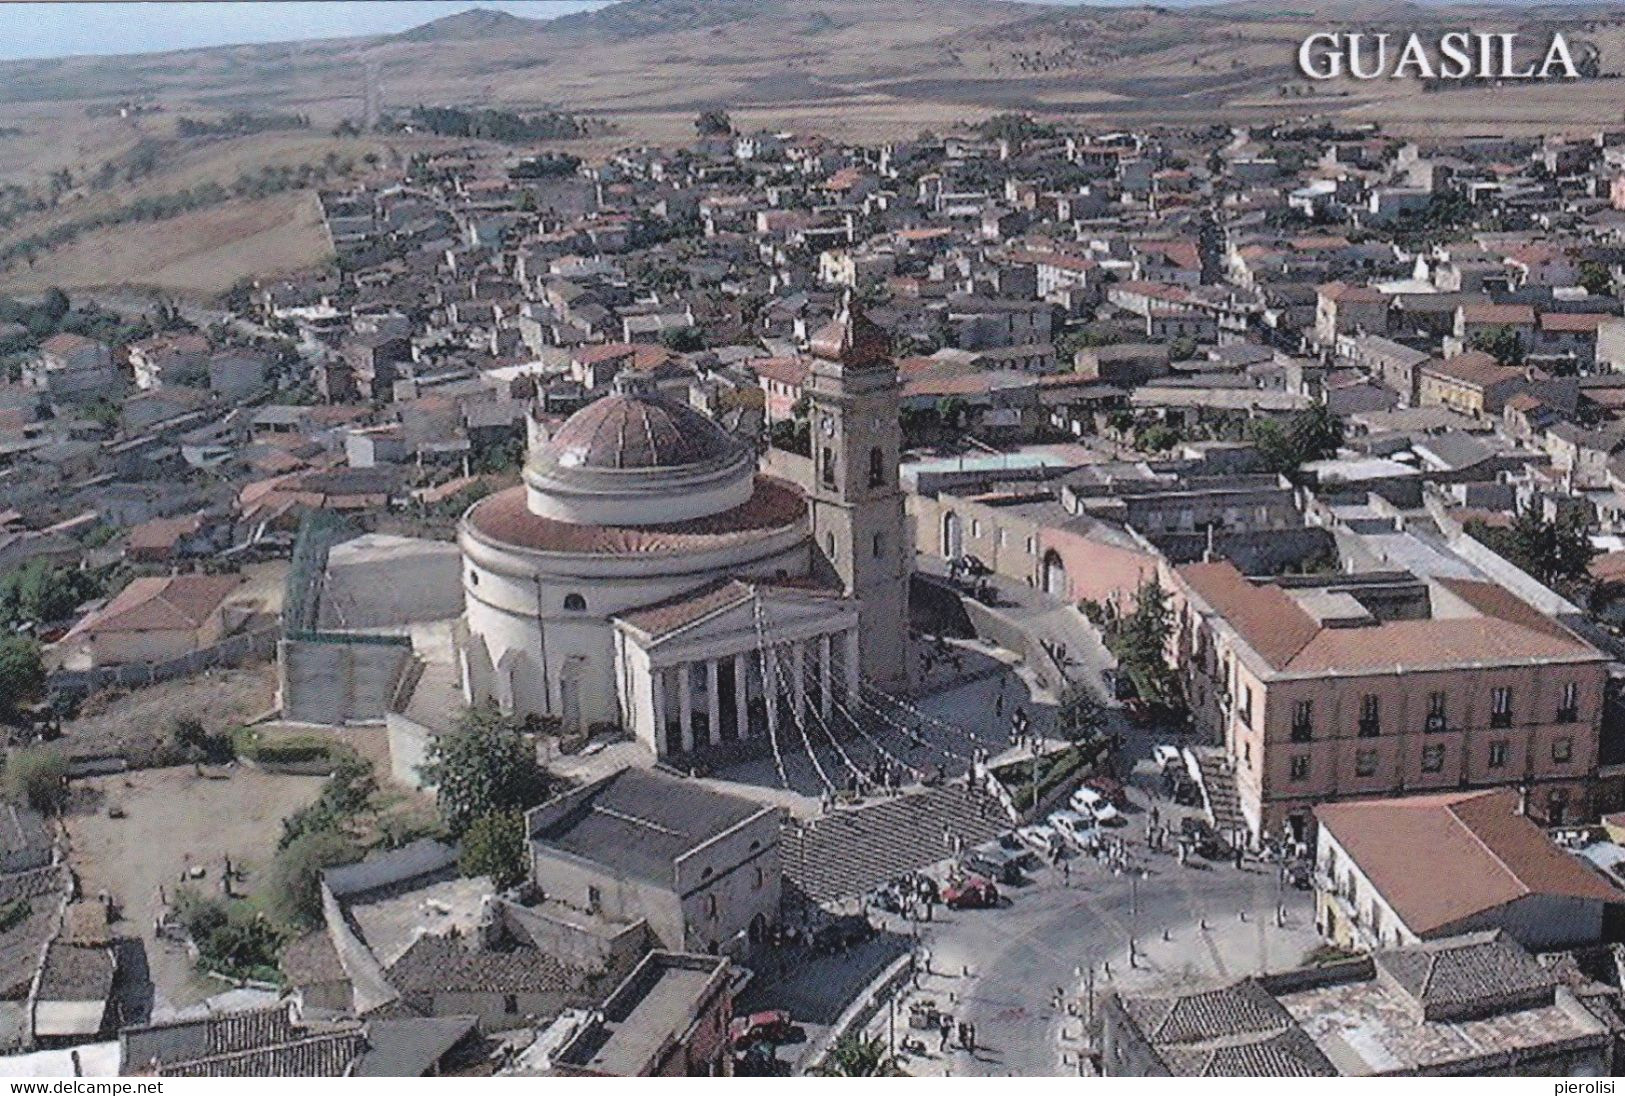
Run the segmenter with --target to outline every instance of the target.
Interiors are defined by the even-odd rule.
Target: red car
[[[739,1051],[757,1043],[778,1043],[788,1041],[792,1036],[794,1026],[789,1013],[781,1009],[763,1011],[731,1019],[729,1031],[731,1045]]]
[[[986,908],[997,906],[999,899],[999,893],[994,883],[980,876],[970,875],[963,880],[948,887],[943,893],[943,901],[950,909],[967,909]]]
[[[1102,796],[1115,807],[1120,810],[1127,806],[1127,798],[1124,786],[1118,781],[1112,778],[1104,776],[1093,776],[1084,781],[1084,785]]]

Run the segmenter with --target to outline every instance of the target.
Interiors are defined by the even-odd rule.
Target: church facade
[[[459,524],[466,611],[457,637],[465,698],[519,716],[552,716],[571,734],[611,722],[632,733],[660,758],[678,758],[754,737],[800,734],[836,718],[865,679],[890,690],[906,683],[909,548],[898,481],[898,381],[881,331],[848,308],[814,339],[814,472],[813,490],[758,472],[756,452],[699,412],[659,394],[645,377],[623,373],[610,394],[574,414],[528,459],[521,484],[475,502]]]

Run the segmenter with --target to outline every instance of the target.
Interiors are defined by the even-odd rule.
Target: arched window
[[[834,487],[836,482],[835,461],[835,450],[830,447],[825,447],[822,451],[822,463],[821,468],[822,480],[825,486]]]
[[[884,466],[884,454],[882,448],[876,447],[870,450],[869,457],[869,467],[868,484],[870,488],[882,487],[886,481]]]
[[[568,611],[584,611],[586,608],[586,602],[584,596],[579,593],[570,593],[565,595],[563,602],[563,608]]]

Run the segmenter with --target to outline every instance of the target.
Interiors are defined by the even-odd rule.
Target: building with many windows
[[[1393,572],[1248,578],[1228,562],[1202,562],[1167,570],[1177,622],[1173,644],[1197,723],[1223,742],[1234,768],[1241,808],[1254,839],[1304,834],[1313,807],[1332,800],[1498,786],[1525,788],[1531,816],[1553,825],[1590,814],[1589,781],[1596,771],[1608,656],[1564,626],[1498,585],[1484,581]]]

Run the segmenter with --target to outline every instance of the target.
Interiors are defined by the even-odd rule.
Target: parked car
[[[1293,860],[1284,865],[1283,871],[1286,881],[1295,888],[1301,890],[1310,890],[1313,884],[1313,863],[1307,860]]]
[[[1126,824],[1126,817],[1100,793],[1086,785],[1077,789],[1070,798],[1070,805],[1073,810],[1093,818],[1097,824],[1112,826]]]
[[[1183,768],[1184,764],[1182,751],[1178,746],[1167,744],[1159,744],[1152,747],[1152,759],[1159,768],[1165,770],[1176,765]]]
[[[970,875],[959,882],[951,885],[943,892],[944,903],[951,909],[964,909],[987,908],[996,906],[1000,898],[996,885],[991,881],[978,875]]]
[[[1099,829],[1093,818],[1072,810],[1060,810],[1049,815],[1047,821],[1064,839],[1080,849],[1088,850],[1093,848],[1099,843],[1100,837]]]
[[[854,914],[837,918],[815,930],[812,939],[813,949],[823,952],[831,952],[863,943],[872,937],[876,931],[866,918]]]
[[[794,1025],[788,1010],[773,1009],[733,1018],[729,1029],[730,1043],[737,1052],[759,1044],[776,1044],[786,1042],[794,1037]]]
[[[1096,775],[1084,780],[1084,786],[1094,790],[1102,795],[1109,802],[1120,810],[1127,806],[1128,800],[1126,789],[1122,783],[1108,776]]]
[[[1020,857],[1001,848],[994,842],[973,849],[962,858],[961,864],[970,872],[1007,885],[1019,884],[1024,878]]]
[[[1043,823],[1021,826],[1015,832],[1016,836],[1025,846],[1046,859],[1054,859],[1064,847],[1064,840],[1054,827]]]

